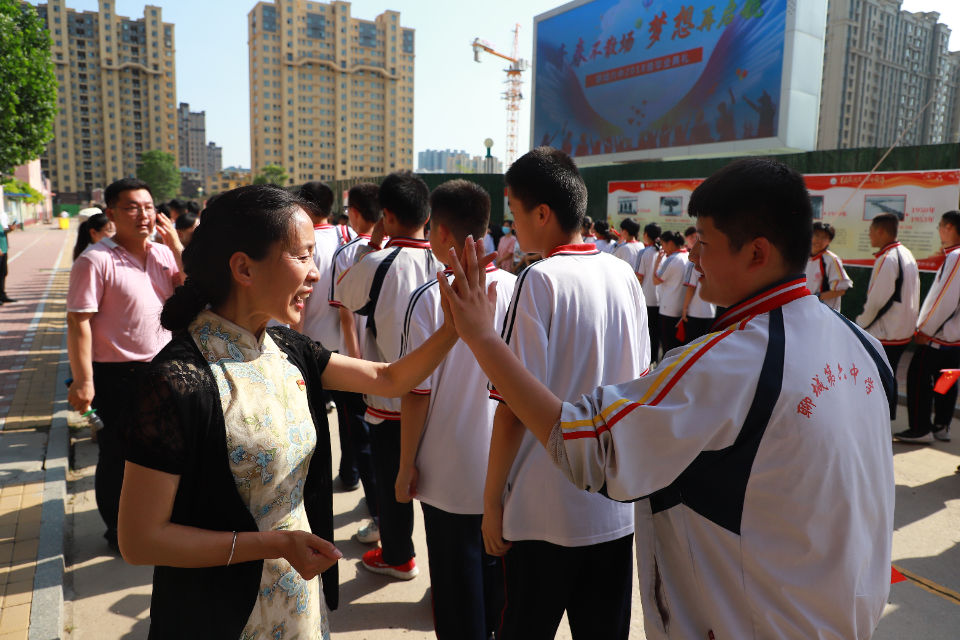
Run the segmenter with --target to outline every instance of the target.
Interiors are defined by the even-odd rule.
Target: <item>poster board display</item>
[[[960,169],[934,171],[819,174],[806,175],[805,180],[811,196],[815,218],[831,223],[837,231],[830,248],[849,265],[872,266],[875,249],[871,248],[867,234],[871,218],[881,213],[895,213],[901,218],[899,240],[913,252],[923,270],[936,270],[941,260],[936,257],[941,247],[937,228],[941,213],[957,208],[960,201]],[[655,221],[665,230],[683,230],[696,223],[687,213],[690,194],[704,179],[623,180],[608,182],[607,213],[611,224],[618,225],[623,218],[633,218],[643,225]]]

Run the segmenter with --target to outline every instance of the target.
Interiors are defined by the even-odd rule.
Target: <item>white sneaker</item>
[[[374,520],[368,520],[357,532],[354,537],[360,542],[367,544],[372,544],[380,541],[380,534],[378,526]]]
[[[946,442],[951,442],[950,431],[950,424],[947,425],[939,426],[935,426],[932,432],[935,439],[939,441]]]

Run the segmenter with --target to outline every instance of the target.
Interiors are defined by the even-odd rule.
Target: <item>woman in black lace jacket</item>
[[[340,555],[331,542],[333,534],[330,443],[322,394],[324,388],[389,396],[401,396],[427,377],[457,339],[449,324],[418,350],[391,364],[375,363],[333,354],[308,338],[283,327],[266,328],[269,321],[296,324],[318,275],[312,257],[314,232],[302,202],[280,188],[251,185],[224,194],[207,208],[183,257],[187,280],[166,303],[160,321],[175,337],[155,358],[138,391],[138,412],[125,441],[126,468],[120,507],[119,544],[126,562],[155,565],[150,638],[328,638],[327,609],[338,606],[336,563]]]

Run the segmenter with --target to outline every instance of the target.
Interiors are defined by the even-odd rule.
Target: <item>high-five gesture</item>
[[[485,267],[495,259],[496,254],[485,255],[482,244],[474,241],[473,236],[468,236],[460,259],[451,248],[450,265],[454,273],[455,279],[452,286],[444,275],[437,274],[445,313],[450,313],[458,334],[469,345],[472,340],[491,336],[496,337],[493,320],[496,306],[496,288],[494,284],[487,286]]]

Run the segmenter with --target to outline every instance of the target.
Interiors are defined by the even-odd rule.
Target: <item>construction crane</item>
[[[522,73],[528,69],[529,65],[527,61],[519,58],[519,33],[520,25],[516,24],[513,31],[514,37],[512,52],[509,56],[495,50],[491,44],[479,38],[475,38],[472,44],[475,62],[481,62],[480,55],[482,51],[508,61],[510,65],[504,70],[508,76],[505,82],[507,88],[502,95],[507,104],[507,113],[505,167],[509,167],[516,158],[519,135],[518,131],[520,104],[523,98],[522,91]]]

